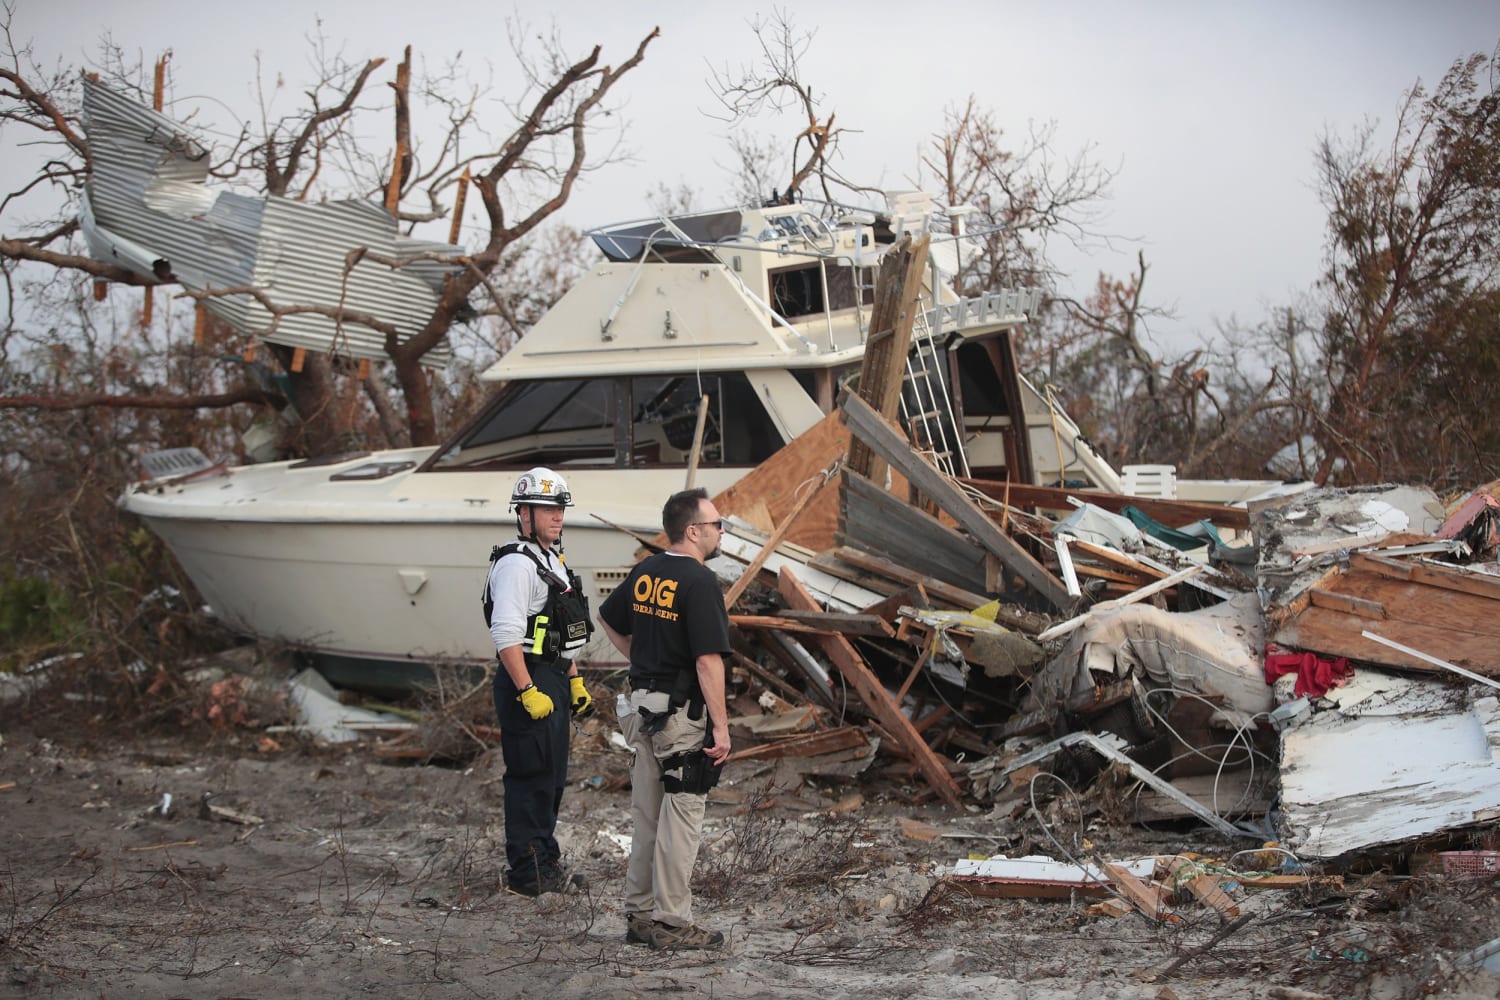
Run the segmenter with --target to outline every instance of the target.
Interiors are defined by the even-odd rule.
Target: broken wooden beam
[[[892,699],[889,693],[846,638],[835,636],[813,636],[812,641],[820,646],[876,718],[880,720],[910,754],[929,784],[946,801],[957,808],[961,803],[961,793],[944,766]],[[782,569],[779,580],[779,591],[789,607],[796,610],[817,611],[823,610],[787,567]]]
[[[811,611],[787,610],[780,617],[826,632],[887,638],[894,637],[895,631],[885,619],[879,615],[866,613],[816,612]]]
[[[725,608],[732,608],[742,593],[789,532],[801,514],[826,487],[833,477],[834,469],[829,469],[817,484],[804,492],[738,578],[727,590],[724,597]]]
[[[776,740],[765,744],[731,752],[728,761],[788,757],[813,757],[868,745],[868,738],[859,727],[845,726],[833,730],[799,735]]]
[[[1068,511],[1073,508],[1068,498],[1075,498],[1114,513],[1122,513],[1126,507],[1133,506],[1154,520],[1174,529],[1203,520],[1209,521],[1219,528],[1249,531],[1249,515],[1246,509],[1211,503],[1140,497],[1104,492],[967,478],[960,478],[960,482],[991,498],[1016,507]]]
[[[1041,633],[1037,637],[1038,641],[1046,641],[1071,632],[1083,624],[1094,612],[1114,609],[1138,602],[1159,592],[1166,590],[1203,571],[1205,567],[1201,565],[1194,565],[1137,590],[1123,597],[1099,603],[1085,613],[1051,627]]]
[[[1094,862],[1106,873],[1116,889],[1144,915],[1156,922],[1177,923],[1182,919],[1168,910],[1160,889],[1154,884],[1138,878],[1123,866],[1111,863],[1097,857]]]
[[[912,450],[904,435],[856,395],[848,394],[843,401],[844,420],[852,433],[904,475],[911,485],[935,502],[940,509],[950,516],[982,546],[997,557],[1052,606],[1061,609],[1069,607],[1071,600],[1064,585],[1016,541],[1007,534],[950,479]]]
[[[1240,908],[1220,886],[1218,880],[1187,858],[1178,857],[1169,862],[1168,869],[1175,886],[1188,892],[1193,898],[1227,916],[1239,916]]]

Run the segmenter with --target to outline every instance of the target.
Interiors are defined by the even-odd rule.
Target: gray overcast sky
[[[844,138],[842,170],[863,183],[906,188],[922,141],[939,127],[943,110],[973,93],[1019,141],[1029,122],[1056,122],[1058,147],[1066,154],[1091,144],[1095,158],[1119,170],[1101,229],[1140,240],[1152,269],[1147,297],[1177,309],[1181,319],[1155,326],[1157,339],[1173,344],[1232,315],[1250,323],[1316,280],[1325,220],[1314,190],[1314,145],[1325,128],[1346,135],[1368,117],[1391,123],[1402,95],[1418,77],[1430,86],[1461,55],[1493,51],[1500,40],[1500,0],[1236,2],[1026,2],[954,0],[938,5],[872,0],[863,3],[804,1],[789,6],[796,26],[816,31],[803,76],[851,134]],[[172,98],[212,97],[246,119],[256,116],[255,54],[270,75],[284,73],[293,98],[310,76],[308,37],[321,17],[324,34],[350,58],[388,57],[376,80],[386,80],[404,45],[433,67],[459,51],[479,79],[493,63],[497,93],[505,93],[510,60],[505,6],[399,0],[209,3],[180,0],[19,0],[11,31],[18,44],[31,39],[44,66],[56,59],[75,65],[95,53],[103,33],[148,61],[171,48]],[[746,65],[757,53],[748,21],[774,7],[699,2],[565,0],[527,8],[524,17],[540,31],[552,20],[571,55],[600,43],[610,64],[625,59],[653,25],[663,29],[644,62],[618,86],[636,160],[588,176],[566,212],[567,221],[584,228],[641,216],[657,183],[695,187],[701,207],[717,206],[730,186],[724,124],[703,114],[716,105],[706,82],[711,67]],[[1133,268],[1136,244],[1121,244],[1115,256],[1063,257],[1084,289],[1101,267],[1123,276]],[[8,160],[17,136],[0,133]]]

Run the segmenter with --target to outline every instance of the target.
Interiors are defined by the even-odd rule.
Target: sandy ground
[[[591,880],[587,893],[532,900],[496,891],[502,861],[499,753],[486,754],[462,768],[383,761],[366,748],[293,746],[261,753],[253,736],[205,741],[201,736],[122,746],[58,739],[11,727],[1,752],[0,806],[0,997],[640,997],[680,994],[729,998],[846,997],[1116,1000],[1188,998],[1496,996],[1496,979],[1455,971],[1448,958],[1500,934],[1500,909],[1492,883],[1354,876],[1342,893],[1269,892],[1242,901],[1252,921],[1203,950],[1225,924],[1216,912],[1189,905],[1177,926],[1086,915],[1086,901],[988,900],[934,890],[931,865],[1026,844],[1027,835],[1008,819],[911,803],[912,791],[885,777],[823,788],[791,780],[769,808],[757,808],[778,769],[737,762],[723,787],[741,802],[713,802],[697,876],[698,922],[726,931],[724,952],[659,953],[625,942],[620,910],[629,796],[621,786],[628,759],[600,734],[579,737],[559,835],[576,868]],[[1186,851],[1225,855],[1232,848],[1199,829],[1170,834],[1099,827],[1088,834],[1106,857]],[[928,841],[910,836],[913,820],[947,835]]]

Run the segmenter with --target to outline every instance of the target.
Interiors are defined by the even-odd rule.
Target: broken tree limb
[[[957,808],[961,803],[961,793],[941,761],[920,735],[852,645],[843,636],[814,636],[811,641],[815,641],[848,681],[874,716],[891,732],[910,755],[929,784],[945,801]],[[780,572],[779,591],[790,608],[809,611],[821,610],[817,602],[802,586],[789,567]]]
[[[1162,979],[1169,978],[1190,961],[1211,950],[1226,938],[1237,932],[1253,919],[1254,914],[1244,914],[1222,928],[1209,940],[1178,957],[1155,977]]]
[[[1203,571],[1205,567],[1197,565],[1180,571],[1133,592],[1123,597],[1099,603],[1083,614],[1048,628],[1037,636],[1037,641],[1046,641],[1071,632],[1084,623],[1094,612],[1114,609],[1138,602],[1159,592],[1169,588]]]
[[[912,486],[931,499],[987,551],[993,554],[1052,605],[1060,609],[1068,608],[1071,600],[1064,585],[1016,541],[1007,534],[950,479],[912,450],[904,435],[856,395],[845,396],[842,406],[846,424],[853,434],[904,476]]]

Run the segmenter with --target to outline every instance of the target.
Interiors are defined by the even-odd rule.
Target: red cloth
[[[1294,694],[1321,697],[1334,687],[1340,686],[1353,676],[1354,671],[1345,657],[1328,660],[1320,658],[1312,653],[1287,651],[1274,646],[1267,650],[1265,661],[1265,676],[1267,684],[1271,684],[1279,677],[1288,673],[1297,673],[1297,678]]]

